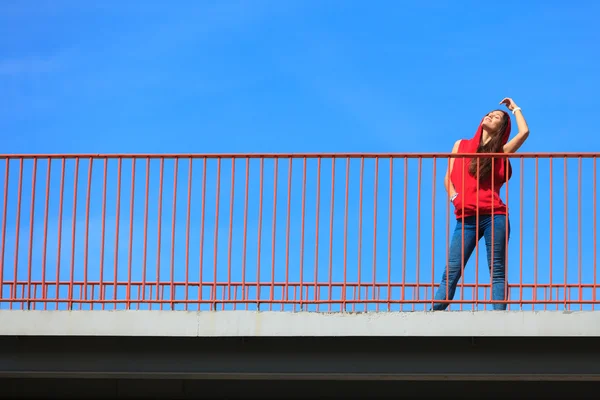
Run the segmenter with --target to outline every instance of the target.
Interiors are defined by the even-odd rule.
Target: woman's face
[[[482,124],[485,130],[490,134],[499,133],[499,129],[502,124],[503,119],[505,115],[500,111],[492,111],[485,116]]]

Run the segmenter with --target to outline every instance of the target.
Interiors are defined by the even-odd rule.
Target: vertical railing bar
[[[72,241],[71,246],[71,267],[70,274],[69,293],[68,297],[69,303],[69,310],[72,310],[73,302],[73,287],[75,267],[75,246],[76,240],[77,200],[78,181],[79,169],[79,157],[75,157],[75,161],[74,184],[73,198],[72,227],[71,237]]]
[[[360,177],[359,194],[359,210],[358,233],[358,251],[357,270],[358,300],[361,301],[361,279],[362,271],[361,266],[362,262],[362,231],[363,209],[363,192],[364,170],[364,164],[365,158],[361,157]],[[355,310],[356,303],[353,303],[352,307],[353,313]],[[364,311],[367,311],[365,303],[365,307]]]
[[[422,157],[418,157],[418,162],[417,190],[417,217],[416,250],[416,286],[414,294],[417,301],[419,300],[420,296],[420,255],[421,251],[420,244],[420,238],[421,232],[420,228],[421,216],[421,196],[422,174]],[[415,308],[415,303],[413,301],[413,312]]]
[[[232,158],[231,186],[230,195],[229,225],[228,246],[227,278],[227,298],[229,299],[231,295],[231,267],[232,245],[233,219],[234,218],[233,214],[235,195],[235,163],[236,159]],[[224,311],[225,303],[223,303],[222,308]],[[236,305],[234,302],[233,307],[235,310]]]
[[[345,312],[347,303],[346,302],[347,278],[347,252],[348,234],[347,236],[348,228],[348,220],[349,198],[349,185],[350,163],[350,158],[346,156],[346,163],[345,186],[345,205],[344,228],[344,242],[343,265],[343,271],[342,294],[342,311]]]
[[[130,309],[131,305],[131,293],[132,271],[133,245],[133,236],[134,216],[135,182],[136,159],[132,157],[131,164],[132,169],[131,172],[131,182],[130,205],[129,238],[129,242],[128,267],[127,271],[128,277],[126,291],[126,303],[125,305],[126,309]]]
[[[315,301],[319,302],[320,298],[320,288],[317,284],[318,280],[319,248],[319,230],[320,208],[321,175],[321,158],[320,155],[317,159],[317,184],[316,199],[315,234],[315,260],[314,281],[314,285]],[[316,311],[319,312],[320,305],[318,302],[316,306]]]
[[[177,206],[178,172],[179,159],[177,156],[174,160],[174,178],[173,189],[172,222],[171,239],[170,270],[170,280],[169,284],[170,288],[170,302],[171,310],[174,310],[175,302],[175,287],[174,283],[175,277],[175,253],[176,233],[175,235]]]
[[[431,259],[431,307],[433,308],[434,303],[435,289],[435,274],[434,276],[435,268],[435,209],[436,179],[437,157],[434,156],[432,160],[432,211],[432,215],[431,222],[432,220],[431,235],[432,248]]]
[[[88,258],[89,254],[89,225],[90,213],[91,191],[92,182],[93,166],[94,159],[91,157],[89,157],[89,163],[87,180],[86,197],[85,225],[84,254],[84,279],[82,289],[83,300],[87,300],[87,289],[89,262]],[[90,304],[90,309],[93,309],[93,304]]]
[[[256,301],[257,311],[260,311],[261,289],[260,285],[261,279],[261,254],[262,232],[263,206],[263,194],[264,166],[264,157],[260,157],[259,190],[259,211],[258,220],[257,243],[257,268],[256,277]]]
[[[538,271],[538,218],[539,196],[539,158],[535,156],[535,194],[534,217],[534,288],[533,297],[534,305],[531,307],[535,308],[535,302],[537,301]]]
[[[148,233],[148,223],[149,201],[149,188],[150,166],[150,158],[146,156],[145,187],[145,194],[144,217],[144,232],[143,245],[142,276],[142,280],[141,287],[139,290],[140,297],[142,302],[145,302],[146,286],[147,264]],[[139,302],[138,307],[139,309]]]
[[[329,269],[328,274],[329,284],[328,311],[331,312],[332,304],[332,286],[333,264],[333,226],[334,218],[335,178],[335,168],[336,158],[331,157],[332,165],[332,170],[331,193],[330,218],[330,223],[329,230],[330,234],[329,241]]]
[[[305,287],[306,293],[305,291],[305,296],[304,296],[307,300],[309,297],[309,292],[310,286],[307,284]],[[309,304],[311,303],[307,302],[307,312],[309,309]]]
[[[408,186],[408,158],[404,156],[404,182],[403,205],[403,248],[402,273],[401,306],[400,305],[402,311],[404,308],[405,299],[406,277],[406,273],[407,267],[406,263],[407,233],[407,208]]]
[[[478,156],[476,159],[477,180],[476,178],[476,238],[479,238],[480,212],[480,172],[480,159]],[[478,286],[479,278],[479,240],[476,241],[475,260],[475,281],[476,299],[475,304],[477,311],[479,308],[478,304],[479,294],[479,284]],[[488,307],[484,304],[483,306],[484,310]],[[486,292],[484,288],[484,293]]]
[[[45,207],[44,216],[44,234],[43,245],[42,262],[41,291],[44,304],[44,310],[47,310],[47,304],[48,306],[47,297],[46,274],[47,259],[48,225],[49,207],[50,191],[52,158],[47,158],[48,164],[46,179]],[[2,246],[0,265],[0,299],[2,296],[2,290],[3,286],[2,279],[2,273],[4,257],[4,246]],[[3,230],[3,236],[4,234],[4,228]]]
[[[597,287],[597,183],[597,157],[594,156],[593,159],[593,220],[593,264],[594,272],[593,295],[593,299],[592,310],[595,310],[595,306],[597,294],[596,295]]]
[[[504,256],[505,276],[505,280],[503,290],[503,297],[507,303],[507,309],[510,310],[511,306],[510,301],[510,290],[508,285],[509,279],[509,266],[508,241],[509,237],[508,230],[510,225],[509,220],[509,214],[508,210],[510,209],[509,204],[510,199],[509,194],[509,174],[511,166],[508,156],[503,160],[505,160],[505,170],[504,172],[506,188],[506,203],[505,226],[505,252]]]
[[[20,298],[23,299],[25,298],[25,284],[20,284],[21,294]],[[21,308],[19,309],[23,310],[24,308],[24,302],[21,302]]]
[[[104,301],[105,297],[104,276],[105,240],[106,214],[107,183],[107,170],[108,158],[105,156],[103,166],[103,186],[102,195],[101,238],[100,248],[99,277],[99,297],[101,301],[101,310],[105,310],[105,303]]]
[[[245,309],[248,310],[248,304],[249,303],[245,302],[247,296],[246,281],[246,275],[247,241],[247,232],[248,210],[249,184],[249,174],[250,166],[248,157],[246,157],[245,174],[245,190],[244,213],[243,243],[242,255],[242,286],[241,291],[242,295],[242,299],[245,305]],[[257,280],[258,282],[258,275]]]
[[[303,182],[302,195],[301,218],[301,227],[300,250],[299,280],[300,286],[299,294],[300,296],[300,310],[303,310],[303,289],[304,261],[304,257],[305,217],[306,193],[306,179],[307,159],[305,156],[303,159]],[[294,309],[295,311],[295,304]]]
[[[206,180],[207,158],[204,156],[203,161],[202,193],[201,219],[200,228],[199,258],[199,274],[198,297],[198,301],[201,302],[203,298],[203,262],[204,252],[205,230],[205,220],[206,186]],[[200,304],[199,309],[200,311]]]
[[[388,288],[387,295],[388,299],[387,306],[387,311],[390,311],[392,297],[391,294],[391,272],[392,246],[391,248],[392,240],[392,221],[393,199],[393,166],[394,158],[390,156],[390,168],[389,195],[388,234],[388,249],[387,278],[387,284]]]
[[[446,200],[446,265],[445,269],[446,275],[446,296],[445,300],[448,305],[448,310],[452,310],[452,303],[450,300],[450,202]],[[464,191],[464,163],[462,168],[463,180],[463,193]],[[450,164],[451,158],[447,157],[448,165],[448,170],[450,170]],[[464,253],[461,248],[461,260],[464,256]],[[461,272],[464,263],[461,262]],[[464,162],[464,158],[460,160]],[[463,305],[461,303],[459,307]],[[462,282],[461,285],[462,288]]]
[[[37,162],[38,158],[34,156],[33,160],[32,183],[32,192],[30,208],[30,220],[28,256],[28,276],[27,291],[28,289],[27,298],[27,309],[29,310],[31,306],[31,301],[30,303],[31,295],[32,267],[33,245],[34,228],[35,212],[35,197],[36,191],[37,167]]]
[[[7,217],[9,185],[9,181],[10,159],[6,157],[5,183],[4,186],[3,206],[2,229],[0,251],[0,298],[3,298],[4,280],[5,254],[6,236],[6,221]]]
[[[460,288],[461,294],[460,299],[464,301],[464,291],[465,275],[464,271],[465,265],[465,237],[464,239],[465,231],[465,219],[464,210],[461,210],[461,269]],[[460,160],[461,162],[461,192],[464,196],[465,192],[465,165],[467,162],[464,158]],[[449,260],[448,258],[447,277],[446,281],[449,282]],[[479,169],[477,172],[477,184],[479,184]],[[460,303],[459,307],[462,312],[463,309],[463,303]],[[449,293],[448,288],[449,283],[447,283],[446,293]],[[476,209],[479,210],[479,203],[477,203]],[[478,281],[478,275],[476,275],[476,281]],[[453,171],[450,171],[450,177]],[[477,224],[477,230],[480,225]],[[448,210],[450,206],[448,203]],[[468,161],[472,163],[472,160]],[[479,238],[478,234],[476,237]]]
[[[225,310],[226,305],[225,298],[230,299],[231,296],[229,291],[226,292],[226,285],[222,285],[221,298],[221,309],[224,310]]]
[[[377,256],[377,228],[378,194],[378,179],[379,157],[375,157],[374,187],[374,201],[373,224],[373,252],[372,291],[373,300],[375,300],[376,293],[375,291],[377,278],[376,274]],[[376,312],[379,312],[379,302],[376,302]]]
[[[296,304],[295,303],[297,299],[297,293],[298,287],[295,285],[293,285],[293,300],[291,301],[295,302],[293,304],[293,309],[295,313],[295,308]],[[301,289],[300,290],[301,292]]]
[[[568,188],[567,173],[567,159],[565,156],[563,159],[564,187],[563,191],[564,209],[564,280],[563,305],[566,310],[567,304],[567,291],[568,269],[568,207],[567,200],[568,202],[567,192]]]
[[[219,219],[220,184],[221,182],[221,157],[217,157],[217,171],[216,194],[215,217],[214,246],[214,250],[213,256],[214,260],[213,269],[213,290],[211,294],[211,299],[213,302],[212,307],[212,311],[217,311],[217,279],[218,243]]]
[[[66,159],[62,156],[61,171],[61,181],[59,195],[59,208],[57,234],[57,251],[56,284],[56,307],[58,310],[59,304],[60,277],[61,256],[61,252],[62,226],[63,204],[64,191],[65,171],[65,165]]]
[[[520,240],[519,247],[519,263],[520,277],[519,298],[520,302],[519,304],[522,309],[523,305],[523,247],[523,220],[524,212],[523,214],[524,192],[524,159],[522,156],[520,159],[520,220],[519,227],[520,231],[519,236]]]
[[[491,204],[491,216],[492,214],[491,223],[491,252],[488,258],[488,264],[490,267],[490,300],[493,308],[495,303],[493,293],[493,287],[494,265],[494,257],[495,251],[494,247],[495,241],[494,237],[495,235],[495,222],[494,201]],[[493,156],[491,159],[491,187],[495,189],[495,166],[494,168],[495,159]]]
[[[553,242],[553,159],[551,156],[549,159],[550,193],[549,198],[550,217],[549,222],[549,237],[550,235],[549,244],[549,282],[551,286],[553,282],[553,248],[552,250]],[[552,290],[549,291],[550,300],[552,300]],[[546,310],[548,304],[544,302],[544,310]],[[558,303],[557,305],[557,311],[558,309]]]
[[[159,194],[158,205],[157,228],[157,240],[156,273],[156,300],[159,300],[160,292],[160,279],[161,257],[162,226],[162,218],[163,196],[164,163],[165,159],[164,157],[160,157],[159,182]],[[164,309],[162,301],[160,304],[160,310]]]
[[[269,309],[271,312],[272,308],[274,299],[275,267],[275,255],[276,233],[276,220],[277,215],[276,211],[277,207],[277,197],[278,175],[278,163],[279,159],[275,157],[274,162],[274,180],[273,203],[272,230],[271,257],[271,284],[270,288]]]
[[[185,282],[184,286],[185,294],[185,304],[184,308],[186,312],[188,310],[189,290],[189,271],[190,273],[189,265],[190,257],[189,259],[190,245],[190,236],[191,214],[192,186],[193,170],[193,158],[190,156],[188,164],[188,176],[187,199],[186,226],[186,234],[185,257]]]
[[[115,310],[117,307],[117,297],[118,288],[117,284],[118,274],[118,261],[119,239],[120,214],[121,192],[121,184],[122,162],[122,157],[118,157],[117,186],[116,212],[115,221],[115,236],[114,255],[113,278],[113,288],[114,304]]]
[[[285,293],[284,302],[287,302],[289,299],[289,262],[290,240],[290,225],[291,203],[291,194],[292,178],[293,158],[290,157],[289,160],[288,175],[287,198],[287,211],[286,234],[286,249],[285,272],[285,286],[284,291]],[[284,306],[282,302],[282,311]]]
[[[582,206],[582,157],[579,157],[578,160],[578,277],[579,285],[578,298],[580,302],[583,301],[582,276],[582,216],[581,212]],[[582,305],[580,309],[584,309]]]
[[[18,259],[20,239],[20,230],[21,208],[22,187],[23,179],[23,165],[24,159],[19,157],[19,177],[17,207],[16,218],[15,231],[14,272],[13,279],[13,283],[11,289],[11,300],[9,308],[12,310],[13,308],[13,303],[17,296],[18,268]]]

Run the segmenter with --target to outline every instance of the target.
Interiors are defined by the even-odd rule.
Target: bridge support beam
[[[600,338],[470,338],[466,337],[434,338],[401,337],[309,338],[285,337],[257,338],[79,337],[6,337],[0,337],[0,377],[77,378],[220,379],[269,380],[531,380],[600,380]]]

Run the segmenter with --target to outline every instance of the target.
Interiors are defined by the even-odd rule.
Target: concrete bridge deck
[[[600,312],[516,312],[306,313],[235,311],[227,312],[127,311],[13,311],[0,311],[0,398],[150,398],[309,398],[325,396],[331,398],[398,398],[400,394],[417,398],[502,398],[546,398],[558,395],[574,398],[594,398],[600,378]]]
[[[487,311],[344,313],[228,311],[97,311],[42,311],[0,310],[0,335],[22,336],[106,336],[189,337],[398,337],[554,337],[600,337],[600,312],[588,311]]]

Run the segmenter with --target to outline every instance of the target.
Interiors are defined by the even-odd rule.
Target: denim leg
[[[497,301],[506,300],[507,291],[506,278],[506,268],[505,261],[507,237],[510,238],[510,223],[505,215],[495,215],[493,219],[493,250],[492,247],[492,218],[487,219],[483,227],[488,260],[488,266],[490,270],[492,289],[492,300]],[[506,310],[507,306],[506,303],[493,303],[493,310]]]
[[[434,298],[438,302],[434,303],[433,310],[437,311],[444,310],[448,307],[449,303],[441,301],[447,300],[453,300],[457,283],[461,276],[463,270],[475,247],[478,240],[476,232],[476,226],[475,221],[470,218],[465,218],[464,225],[462,220],[458,220],[454,231],[449,250],[448,268],[444,270],[440,284]],[[463,238],[463,225],[464,227],[464,254],[462,249]],[[448,294],[446,290],[448,287]]]

